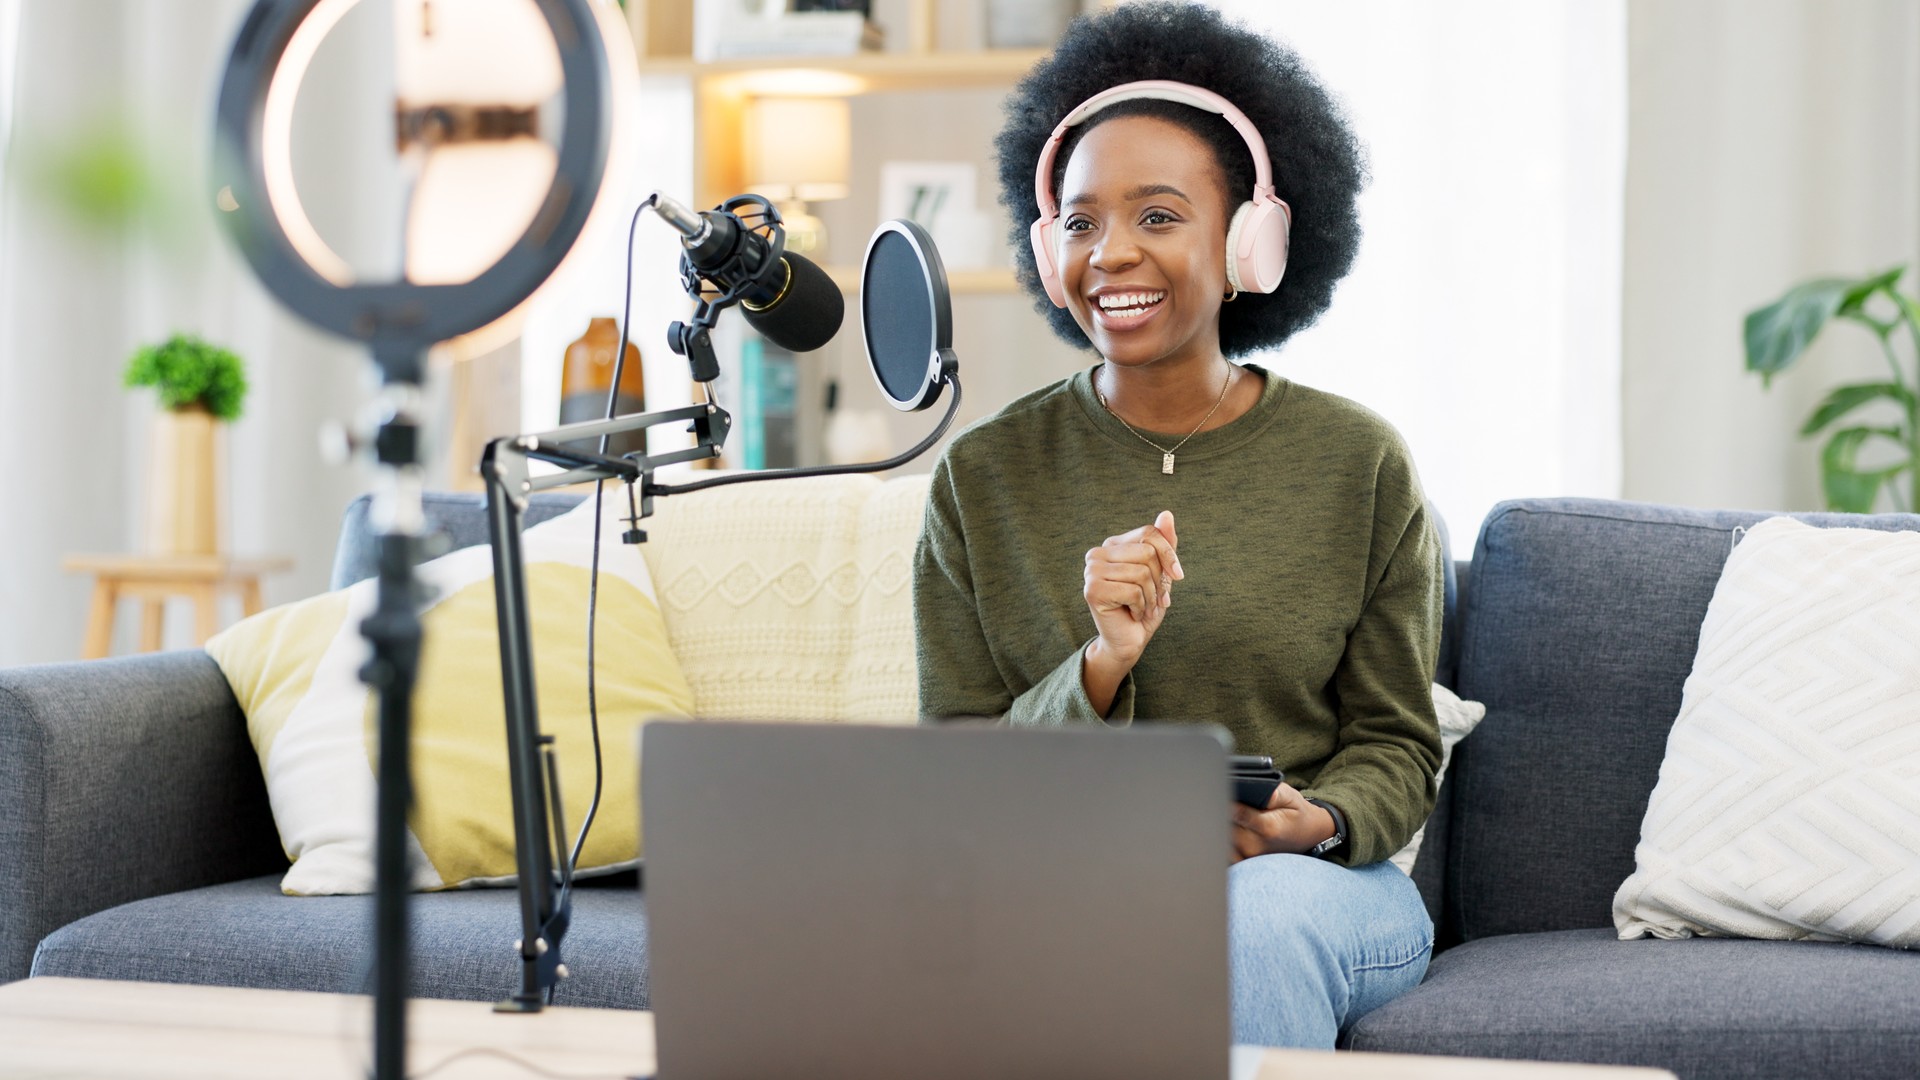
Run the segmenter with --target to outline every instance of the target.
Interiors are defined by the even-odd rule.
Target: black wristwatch
[[[1313,856],[1325,858],[1345,844],[1348,836],[1347,824],[1343,814],[1335,807],[1319,799],[1308,797],[1305,801],[1327,811],[1333,819],[1335,827],[1334,835],[1311,848],[1308,853]]]

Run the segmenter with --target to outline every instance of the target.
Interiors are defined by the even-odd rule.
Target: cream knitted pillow
[[[1450,689],[1435,682],[1431,687],[1442,744],[1442,756],[1435,780],[1436,791],[1443,782],[1455,746],[1476,728],[1486,715],[1485,704],[1461,699]],[[1390,861],[1411,877],[1424,837],[1424,822],[1404,848],[1390,857]]]
[[[1636,848],[1636,868],[1614,898],[1614,922],[1622,939],[1702,935],[1863,942],[1920,948],[1920,533],[1814,528],[1787,518],[1773,518],[1753,528],[1728,558],[1703,622],[1698,650]]]
[[[920,474],[882,481],[870,476],[815,477],[740,484],[660,500],[645,524],[651,539],[640,547],[649,565],[674,653],[694,694],[695,712],[700,718],[913,723],[918,713],[911,583],[913,553],[921,525],[930,477]]]

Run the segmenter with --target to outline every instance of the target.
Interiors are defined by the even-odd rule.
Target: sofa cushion
[[[31,974],[364,994],[370,985],[372,898],[361,896],[292,897],[281,894],[276,874],[128,903],[73,922],[44,939],[35,956]],[[520,989],[521,967],[513,943],[522,935],[517,895],[512,889],[481,889],[417,895],[412,901],[412,995],[422,997],[484,1001],[499,1000]],[[574,892],[573,921],[561,949],[572,976],[559,986],[558,1004],[645,1009],[649,1003],[647,923],[634,873],[580,883]]]
[[[362,581],[344,590],[287,604],[248,618],[206,643],[245,711],[284,848],[294,863],[282,883],[285,892],[303,895],[365,893],[373,890],[377,696],[360,676],[367,652],[360,628],[376,606],[376,581]],[[597,517],[591,501],[524,532],[524,589],[541,731],[558,740],[553,769],[566,806],[584,807],[604,786],[590,731],[586,681],[588,583],[596,535],[605,538],[598,553],[599,742],[613,749],[604,762],[606,802],[579,855],[581,871],[631,868],[639,856],[637,765],[631,752],[640,726],[653,717],[691,717],[695,700],[671,649],[646,561],[637,550],[617,542],[623,505],[615,499]],[[460,549],[420,566],[422,642],[412,716],[414,803],[408,822],[408,843],[417,853],[414,885],[425,890],[497,882],[515,875],[515,832],[491,553],[485,546]]]
[[[1436,771],[1435,783],[1438,790],[1444,791],[1446,772],[1458,743],[1468,735],[1484,717],[1485,709],[1480,703],[1462,700],[1445,685],[1435,682],[1431,688],[1442,741],[1441,763]],[[1410,877],[1414,875],[1427,830],[1424,823],[1404,847],[1388,859]],[[1440,846],[1427,853],[1430,859],[1444,858],[1444,847]]]
[[[1718,939],[1619,941],[1609,928],[1493,937],[1461,945],[1434,958],[1422,985],[1363,1018],[1344,1036],[1343,1045],[1355,1050],[1642,1065],[1671,1069],[1683,1080],[1762,1080],[1830,1076],[1867,1080],[1909,1078],[1920,1055],[1920,953],[1853,945]]]
[[[726,486],[657,500],[642,551],[650,568],[673,651],[693,691],[697,715],[704,718],[912,723],[919,715],[911,591],[912,557],[921,527],[930,475],[912,474],[883,480],[865,475],[804,477]]]
[[[1920,533],[1814,528],[1781,517],[1755,526],[1730,556],[1703,624],[1700,645],[1643,825],[1634,875],[1621,885],[1614,902],[1615,924],[1622,938],[1710,935],[1793,940],[1848,941],[1920,949],[1920,642]]]
[[[1759,512],[1707,511],[1588,499],[1503,502],[1488,516],[1477,543],[1462,621],[1459,695],[1486,704],[1487,718],[1458,749],[1448,777],[1452,790],[1445,939],[1610,925],[1614,889],[1634,870],[1633,852],[1696,649],[1702,619],[1732,545],[1733,531],[1774,515]],[[1920,516],[1804,514],[1797,519],[1822,527],[1920,529]]]

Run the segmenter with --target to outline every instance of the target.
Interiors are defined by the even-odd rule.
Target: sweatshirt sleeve
[[[1385,860],[1405,845],[1434,808],[1441,743],[1431,689],[1444,604],[1442,555],[1438,535],[1404,449],[1382,463],[1369,576],[1372,586],[1333,677],[1339,712],[1338,748],[1304,793],[1339,808],[1348,821],[1349,841],[1334,853],[1338,861],[1357,866]]]
[[[1133,718],[1134,688],[1131,674],[1122,684],[1110,714],[1104,718],[1096,713],[1085,689],[1080,666],[1086,642],[1033,685],[1017,690],[1009,686],[988,644],[976,602],[975,572],[947,458],[943,456],[935,466],[921,535],[916,548],[913,578],[913,599],[920,714],[923,722],[967,718],[993,718],[1012,726],[1049,727],[1088,724],[1127,725]]]

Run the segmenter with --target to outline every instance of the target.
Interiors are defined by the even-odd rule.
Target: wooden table
[[[124,597],[142,600],[140,651],[156,651],[161,647],[165,601],[176,596],[189,600],[195,607],[195,643],[202,645],[219,629],[218,602],[223,592],[238,592],[244,616],[258,613],[262,607],[260,579],[263,575],[290,570],[294,562],[286,557],[238,559],[221,556],[170,556],[76,555],[63,559],[63,570],[72,573],[89,573],[96,577],[82,657],[92,659],[106,656],[110,650],[118,601]]]
[[[371,1043],[369,998],[361,996],[40,977],[0,986],[0,1076],[21,1077],[236,1080],[365,1080]],[[655,1066],[653,1016],[650,1012],[558,1006],[533,1015],[497,1015],[484,1003],[420,1000],[411,1004],[409,1073],[418,1074],[447,1061],[434,1080],[524,1079],[537,1075],[514,1058],[578,1080],[651,1076]],[[1662,1070],[1392,1055],[1265,1050],[1255,1080],[1675,1080]]]

